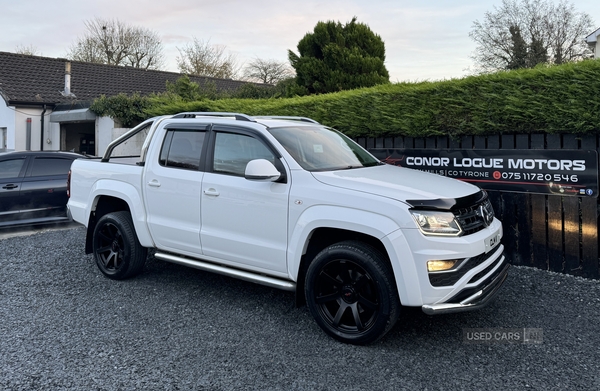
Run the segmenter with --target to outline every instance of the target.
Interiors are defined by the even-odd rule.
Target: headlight
[[[432,211],[411,210],[410,211],[422,233],[426,235],[457,236],[462,233],[462,229],[456,220],[454,215],[450,212]]]

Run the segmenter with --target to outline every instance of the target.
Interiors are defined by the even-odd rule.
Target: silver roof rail
[[[204,116],[207,117],[217,117],[228,118],[230,117],[242,121],[257,122],[253,118],[245,114],[240,113],[220,112],[185,112],[183,113],[179,113],[173,116],[172,119],[179,118],[195,118]]]
[[[292,120],[311,123],[318,124],[320,123],[308,117],[290,116],[253,116],[253,118],[258,119],[277,119],[288,120]]]

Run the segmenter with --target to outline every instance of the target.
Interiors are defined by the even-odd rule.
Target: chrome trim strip
[[[495,297],[498,291],[505,281],[508,275],[508,270],[510,266],[507,262],[499,274],[494,280],[477,292],[459,303],[445,303],[429,305],[422,305],[422,311],[427,314],[432,315],[461,312],[478,309],[487,305],[491,299]],[[502,258],[502,262],[504,262],[504,255]]]
[[[156,258],[169,262],[202,270],[216,273],[243,280],[256,283],[262,285],[271,287],[288,291],[296,291],[296,284],[293,282],[275,278],[263,275],[219,265],[195,259],[184,258],[174,255],[156,252],[155,256]]]

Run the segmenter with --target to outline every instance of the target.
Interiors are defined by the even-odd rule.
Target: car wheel
[[[95,227],[93,237],[93,252],[96,263],[101,272],[106,276],[112,279],[118,280],[132,277],[140,273],[144,266],[147,256],[147,249],[141,246],[137,238],[130,213],[125,211],[109,213],[100,218]]]
[[[305,287],[306,301],[311,313],[321,328],[329,335],[342,342],[361,345],[376,341],[388,332],[397,320],[400,308],[400,303],[391,267],[383,255],[372,247],[359,242],[348,241],[331,245],[320,252],[309,266],[306,276]]]

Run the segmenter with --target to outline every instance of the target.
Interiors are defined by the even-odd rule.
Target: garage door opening
[[[96,155],[95,130],[95,122],[80,122],[78,123],[64,123],[60,125],[61,145],[60,149],[64,151],[69,151],[91,155]]]

